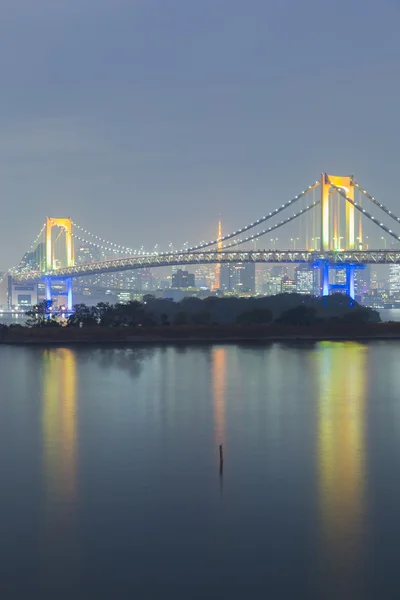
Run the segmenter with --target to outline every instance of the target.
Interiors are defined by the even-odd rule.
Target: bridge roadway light
[[[300,241],[299,240],[298,236],[297,238],[291,238],[291,240],[289,241],[293,242],[293,248],[295,251],[296,247],[296,241]]]
[[[384,239],[383,235],[381,238],[384,242],[384,248],[387,249],[387,241],[385,237]]]
[[[314,238],[313,236],[312,241],[314,241],[314,248],[313,248],[315,252],[317,249],[317,241],[321,239],[321,238],[317,236],[317,237]]]
[[[339,251],[341,251],[341,244],[340,240],[342,240],[344,236],[336,237],[337,236],[333,237],[334,243],[335,241],[335,246],[337,246],[336,250]],[[337,241],[337,245],[336,243]]]

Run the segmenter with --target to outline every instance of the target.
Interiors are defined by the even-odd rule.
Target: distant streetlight
[[[386,238],[382,237],[380,238],[383,240],[384,244],[384,248],[387,249],[387,242]]]

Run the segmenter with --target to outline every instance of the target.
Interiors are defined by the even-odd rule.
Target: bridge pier
[[[322,292],[322,296],[328,296],[330,292],[329,275],[329,265],[328,261],[321,261],[320,270],[321,268],[321,278]]]
[[[326,260],[320,260],[315,266],[319,266],[321,274],[321,280],[322,296],[326,296],[330,295],[330,292],[334,290],[343,290],[351,299],[355,300],[355,271],[360,270],[365,268],[365,265],[356,263],[331,264]],[[342,284],[330,284],[330,270],[346,270],[346,282]]]
[[[66,285],[67,305],[67,309],[68,313],[72,312],[73,306],[72,286],[72,278],[68,278],[66,281]]]
[[[49,277],[45,277],[44,280],[45,284],[46,296],[46,301],[50,302],[52,299],[51,279],[50,277]]]
[[[353,300],[355,297],[355,266],[350,264],[346,266],[346,283],[347,293]]]
[[[71,313],[73,309],[73,303],[72,282],[72,278],[70,277],[64,279],[66,288],[65,293],[59,295],[66,295],[66,303],[67,313]],[[52,298],[52,278],[47,275],[44,279],[46,294],[46,301],[51,304]]]

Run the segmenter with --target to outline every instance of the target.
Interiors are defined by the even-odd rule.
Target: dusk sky
[[[400,5],[397,0],[169,0],[0,0],[0,157],[0,185],[3,207],[0,225],[2,269],[13,266],[27,250],[47,216],[70,216],[79,224],[105,238],[132,247],[192,243],[215,236],[218,216],[221,212],[225,233],[256,219],[275,206],[287,201],[326,171],[335,174],[354,174],[357,180],[392,209],[400,212],[398,187],[400,123]]]

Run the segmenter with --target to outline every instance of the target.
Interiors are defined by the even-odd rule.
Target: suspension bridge
[[[334,176],[323,173],[319,179],[295,196],[260,218],[224,236],[220,232],[216,239],[193,246],[163,252],[129,248],[109,241],[92,233],[68,218],[47,218],[33,244],[18,266],[9,271],[14,285],[45,283],[47,300],[52,300],[52,282],[64,282],[68,310],[72,310],[72,278],[146,268],[213,264],[218,266],[235,263],[306,264],[320,270],[320,292],[325,295],[340,288],[354,298],[355,271],[369,264],[400,264],[400,218],[357,183],[353,176]],[[102,259],[85,262],[75,260],[75,245],[95,248]],[[333,283],[329,273],[339,269],[346,271],[345,283],[339,284]],[[264,240],[265,249],[256,248],[259,240]],[[392,229],[387,224],[394,220],[399,227]],[[281,238],[271,238],[278,230]]]

